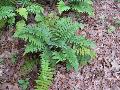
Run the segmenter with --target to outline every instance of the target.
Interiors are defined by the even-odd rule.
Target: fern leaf
[[[11,25],[15,24],[15,17],[10,17],[12,18],[9,18],[7,22]]]
[[[76,10],[78,12],[86,12],[91,16],[95,15],[94,14],[94,12],[92,11],[94,11],[92,6],[93,4],[94,3],[90,0],[67,0],[69,1],[68,5],[64,5],[66,4],[61,0],[58,4],[58,8],[60,15],[63,11],[74,10],[72,11]]]
[[[0,20],[3,19],[5,19],[15,16],[14,9],[14,7],[8,6],[1,6],[0,9]]]
[[[94,14],[94,11],[91,3],[93,2],[90,0],[86,1],[86,0],[85,1],[77,4],[73,4],[71,8],[74,10],[78,11],[79,12],[86,12],[91,16],[95,15]]]
[[[75,53],[75,50],[72,49],[68,47],[69,48],[62,51],[65,53],[66,53],[66,58],[69,62],[76,72],[77,72],[79,67],[79,63],[77,59],[77,57]]]
[[[84,0],[83,2],[90,4],[93,4],[92,0]]]
[[[51,55],[53,55],[52,59],[55,60],[57,60],[56,64],[57,62],[58,64],[61,60],[62,62],[66,60],[66,54],[62,52],[53,52],[53,54]]]
[[[1,19],[0,22],[0,29],[3,28],[3,27],[7,21],[8,20]]]
[[[63,19],[59,19],[56,23],[57,30],[55,32],[53,31],[54,34],[56,34],[56,38],[63,40],[68,40],[72,37],[70,36],[73,36],[75,31],[80,28],[80,27],[79,23],[77,23],[73,24],[72,20],[69,18],[61,18]]]
[[[37,14],[38,14],[42,13],[43,15],[44,11],[44,10],[41,5],[37,4],[33,4],[29,6],[27,6],[27,11],[30,12]]]
[[[12,5],[13,0],[0,0],[0,6],[7,6]]]
[[[65,5],[65,3],[61,0],[62,1],[58,2],[58,5],[57,5],[59,13],[61,14],[63,11],[67,11],[71,8],[69,6]]]
[[[28,13],[26,8],[20,8],[16,10],[17,12],[27,20]]]
[[[44,17],[43,16],[44,10],[41,5],[37,4],[33,4],[29,6],[27,6],[27,11],[32,13],[36,14],[35,19],[37,22],[42,21],[43,21]]]
[[[53,70],[50,66],[49,59],[50,59],[48,54],[47,53],[43,53],[41,57],[42,58],[41,61],[41,70],[39,72],[42,74],[39,74],[37,81],[36,79],[37,86],[36,84],[36,89],[34,90],[48,90],[50,85],[52,84],[53,76]]]
[[[29,43],[26,47],[25,53],[32,52],[40,51],[40,50],[44,49],[45,45],[49,43],[51,35],[50,34],[49,29],[44,25],[39,26],[41,27],[34,25],[29,25],[25,26],[25,23],[23,21],[19,21],[21,22],[18,22],[16,26],[17,32],[15,32],[14,37],[16,37],[29,42]],[[22,22],[24,23],[21,23]]]
[[[16,32],[14,33],[14,37],[19,37],[21,32],[23,31],[26,25],[24,20],[20,20],[22,21],[17,22],[16,27]]]

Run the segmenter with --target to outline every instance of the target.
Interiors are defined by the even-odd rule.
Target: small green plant
[[[9,0],[5,2],[4,1],[5,0],[3,0],[1,1],[0,1],[2,5],[0,7],[0,29],[7,23],[11,25],[11,24],[15,23],[15,17],[17,16],[21,16],[21,18],[23,18],[27,20],[29,12],[30,13],[35,13],[37,18],[41,13],[42,11],[43,13],[43,8],[39,5],[35,3],[30,2],[30,0],[20,0],[22,1],[16,0],[17,1],[13,0]],[[15,3],[21,3],[19,4],[23,6],[20,6],[22,7],[16,8],[14,4],[17,4]]]
[[[27,77],[24,81],[23,79],[18,80],[18,83],[22,90],[27,90],[29,83],[29,79]]]
[[[3,59],[0,59],[0,64],[4,64]]]
[[[81,13],[86,12],[91,16],[95,15],[94,14],[94,11],[93,6],[92,8],[93,2],[90,0],[68,0],[68,3],[66,3],[62,0],[60,0],[58,3],[57,8],[58,6],[58,10],[60,14],[65,11],[72,10],[72,11],[83,12]]]
[[[25,60],[24,64],[22,65],[20,69],[20,73],[19,73],[21,77],[26,77],[26,75],[30,73],[33,69],[36,63],[35,64],[35,60]]]
[[[113,26],[110,26],[108,29],[108,33],[111,33],[115,31],[117,29]]]

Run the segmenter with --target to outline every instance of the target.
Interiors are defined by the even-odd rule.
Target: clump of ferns
[[[8,6],[2,6],[0,9],[1,10],[0,20],[4,19],[14,18],[16,15],[16,11],[22,18],[22,20],[18,21],[16,24],[16,32],[14,33],[14,37],[18,38],[25,41],[26,42],[24,55],[28,53],[36,53],[40,52],[39,63],[40,61],[40,67],[38,79],[36,81],[37,85],[36,86],[36,90],[48,90],[49,87],[52,82],[55,68],[54,66],[58,63],[61,62],[66,62],[66,66],[68,70],[72,68],[77,72],[79,69],[79,64],[80,66],[81,62],[86,61],[86,57],[83,56],[88,56],[91,58],[95,57],[95,54],[93,50],[91,49],[94,47],[94,43],[91,41],[82,36],[77,36],[75,33],[81,26],[82,25],[77,22],[73,22],[71,18],[60,18],[53,14],[46,16],[43,15],[43,9],[40,5],[32,3],[31,2],[30,6],[24,5],[24,7],[21,7],[16,10],[14,7]],[[30,13],[34,13],[35,15],[35,19],[36,23],[32,24],[26,24],[29,12]],[[10,20],[12,21],[14,19]]]
[[[37,52],[41,52],[40,56],[41,56],[40,60],[41,64],[41,68],[39,77],[38,77],[36,90],[47,90],[50,84],[53,77],[54,67],[51,66],[55,66],[58,62],[66,62],[67,69],[74,68],[75,72],[79,70],[79,65],[81,61],[81,59],[80,55],[84,56],[85,55],[89,55],[90,57],[94,57],[95,55],[92,50],[91,48],[95,45],[94,44],[92,41],[88,40],[84,37],[75,35],[75,32],[80,28],[80,24],[76,22],[74,22],[69,18],[60,18],[51,14],[50,15],[42,18],[41,20],[39,17],[36,24],[28,25],[27,26],[24,20],[19,21],[16,25],[16,27],[17,31],[15,32],[14,37],[16,37],[26,41],[27,43],[25,50],[25,54],[28,53],[33,52],[31,53]],[[84,58],[83,61],[85,60]]]

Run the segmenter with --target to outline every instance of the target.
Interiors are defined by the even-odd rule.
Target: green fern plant
[[[0,8],[0,20],[3,19],[5,19],[15,16],[14,9],[14,7],[8,6],[3,6],[1,7]]]
[[[28,44],[26,46],[25,53],[34,52],[39,52],[44,51],[45,47],[46,48],[53,50],[53,52],[56,51],[58,51],[66,54],[67,55],[65,60],[69,62],[76,71],[78,70],[78,65],[79,67],[78,61],[76,57],[76,54],[77,50],[81,50],[78,48],[84,49],[84,52],[81,52],[82,50],[79,52],[83,55],[87,54],[91,54],[90,52],[92,52],[90,48],[93,43],[91,43],[91,41],[85,39],[85,38],[81,36],[77,36],[75,35],[76,29],[77,31],[80,27],[80,24],[76,22],[73,23],[71,19],[69,18],[59,18],[53,19],[56,17],[49,17],[49,16],[44,18],[44,21],[40,22],[37,23],[39,24],[29,25],[25,25],[25,22],[23,21],[18,22],[16,26],[17,30],[15,34],[14,33],[14,37],[17,37],[22,39],[28,42]],[[86,50],[89,51],[89,53],[87,52],[86,51]],[[70,57],[68,56],[73,56],[75,57]],[[68,50],[70,50],[69,52],[68,54]],[[71,51],[71,55],[70,55],[70,51]],[[93,55],[89,55],[91,56]],[[82,54],[83,53],[85,54]]]
[[[11,6],[0,6],[0,28],[2,28],[5,24],[5,23],[9,21],[9,19],[13,18],[15,15],[14,11],[15,9],[15,8]]]
[[[74,33],[82,27],[78,22],[73,22],[71,18],[60,18],[57,16],[53,14],[49,14],[48,16],[44,16],[43,11],[44,13],[44,9],[39,4],[33,3],[29,0],[15,0],[9,1],[9,2],[0,6],[0,21],[2,22],[6,21],[4,22],[14,23],[15,19],[15,16],[22,16],[21,20],[16,23],[16,32],[14,33],[14,37],[21,39],[27,42],[25,46],[25,50],[24,55],[28,53],[36,53],[34,52],[40,53],[40,56],[41,68],[39,72],[38,80],[36,80],[36,90],[48,90],[49,87],[52,82],[53,78],[54,66],[58,63],[62,61],[62,62],[66,62],[66,66],[68,70],[72,68],[76,71],[78,71],[79,67],[80,64],[86,60],[87,61],[85,57],[88,56],[91,58],[95,57],[95,53],[93,52],[92,48],[95,44],[91,41],[82,36],[78,36]],[[88,4],[88,6],[91,6],[91,2],[87,0],[82,1],[74,0],[69,0],[67,7],[66,4],[62,1],[59,2],[58,7],[61,13],[64,11],[71,9],[76,10],[80,12],[87,12],[88,8],[85,4]],[[33,24],[28,24],[26,23],[29,14],[34,14],[35,16],[35,21],[37,21]],[[11,5],[19,2],[23,5],[22,6],[18,8],[14,8],[16,7]],[[91,12],[89,9],[88,13],[91,14]],[[83,7],[83,9],[81,5],[85,6]],[[79,4],[75,3],[79,2]]]
[[[94,14],[93,10],[94,12],[92,5],[93,4],[91,0],[67,0],[69,1],[66,5],[65,2],[62,0],[60,0],[58,3],[57,8],[58,6],[58,10],[60,14],[65,11],[71,10],[79,12],[83,12],[81,13],[85,12],[89,14],[91,16],[95,15]]]
[[[53,71],[54,71],[50,66],[50,59],[48,51],[47,52],[43,52],[43,54],[41,56],[42,60],[41,58],[41,70],[39,70],[39,75],[37,81],[36,79],[37,86],[36,84],[36,89],[34,90],[48,90],[50,85],[52,84],[53,76]]]
[[[22,79],[18,80],[18,83],[21,89],[22,90],[27,90],[27,89],[29,85],[29,78],[25,78],[27,79]]]
[[[21,16],[21,17],[26,19],[27,21],[28,14],[31,13],[35,13],[36,14],[36,18],[41,17],[43,12],[43,8],[39,5],[35,3],[33,3],[29,0],[7,0],[5,3],[5,0],[1,0],[3,1],[0,1],[0,28],[2,28],[5,24],[6,23],[8,22],[8,24],[12,24],[15,23],[15,16]],[[18,8],[16,8],[15,4],[18,4],[16,3],[20,3],[22,6]]]
[[[41,69],[42,69],[40,73],[41,73],[36,83],[37,83],[37,90],[48,90],[42,88],[48,88],[49,85],[46,80],[47,80],[46,78],[48,77],[46,73],[50,73],[52,72],[49,72],[50,65],[54,66],[54,64],[56,64],[61,61],[66,63],[68,69],[73,68],[74,68],[75,71],[78,71],[79,65],[81,61],[80,55],[84,56],[85,55],[89,55],[91,58],[95,56],[91,48],[93,47],[94,43],[82,36],[78,36],[74,33],[80,28],[80,24],[76,22],[74,22],[69,18],[60,18],[51,14],[47,16],[43,16],[43,21],[38,21],[36,24],[28,25],[25,24],[25,21],[20,21],[16,24],[16,28],[17,30],[14,35],[14,37],[16,37],[26,41],[27,42],[28,42],[25,49],[25,53],[24,54],[32,52],[32,53],[36,52],[40,52],[44,54],[39,56],[41,56],[40,62],[41,60]],[[49,82],[50,82],[49,80],[52,80],[52,75],[51,73],[51,78],[48,78],[48,83]],[[49,52],[49,56],[48,54]],[[46,71],[47,69],[48,71]],[[44,79],[43,77],[44,75]]]

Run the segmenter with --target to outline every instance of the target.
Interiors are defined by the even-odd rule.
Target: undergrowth
[[[94,11],[93,6],[92,8],[93,2],[90,0],[68,0],[68,2],[63,2],[65,1],[61,0],[59,1],[57,6],[60,14],[61,14],[65,11],[69,11],[70,10],[80,12],[84,13],[82,12],[84,12],[88,13],[91,17],[92,16],[94,15]]]
[[[81,27],[82,28],[81,24],[75,21],[74,21],[69,17],[64,17],[58,16],[53,13],[47,14],[49,15],[44,15],[44,11],[43,6],[35,2],[33,2],[29,0],[9,0],[5,2],[2,2],[5,0],[2,0],[0,6],[0,28],[2,28],[6,24],[10,26],[13,26],[16,30],[13,36],[20,39],[25,41],[27,43],[25,46],[25,51],[23,55],[25,55],[29,53],[39,53],[39,63],[40,67],[38,77],[35,88],[37,90],[48,90],[49,87],[52,83],[54,73],[55,69],[55,65],[56,65],[60,62],[65,62],[67,70],[70,70],[72,67],[76,72],[79,70],[79,66],[87,63],[90,59],[95,57],[96,55],[94,51],[92,49],[95,45],[92,41],[87,39],[83,36],[76,35],[77,29],[78,31]],[[66,11],[71,10],[81,12],[86,12],[90,15],[93,15],[92,1],[90,0],[80,0],[82,1],[76,0],[68,0],[67,4],[66,5],[65,1],[60,0],[57,5],[56,5],[60,14]],[[26,62],[22,67],[21,72],[25,72],[29,73],[30,69],[34,66],[34,62]],[[34,22],[29,24],[28,19],[30,14],[32,14],[34,18]],[[27,73],[22,73],[23,77]]]

